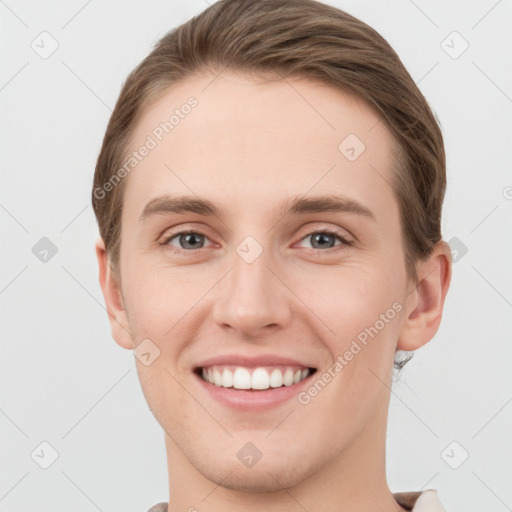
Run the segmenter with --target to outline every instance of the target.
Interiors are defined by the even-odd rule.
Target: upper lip
[[[269,354],[250,357],[250,356],[231,354],[226,354],[208,358],[197,364],[196,368],[202,368],[214,365],[233,365],[253,368],[276,365],[299,366],[306,368],[315,368],[311,365],[293,358]]]

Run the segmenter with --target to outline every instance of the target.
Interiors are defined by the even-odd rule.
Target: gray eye
[[[198,249],[204,247],[204,235],[197,233],[185,233],[180,235],[179,236],[179,240],[180,246],[184,249]]]
[[[313,234],[309,235],[313,248],[325,248],[325,247],[329,248],[334,247],[335,243],[336,236],[332,234],[320,232]]]
[[[180,231],[168,236],[164,241],[163,244],[183,251],[190,252],[203,248],[210,247],[213,245],[208,237],[201,232],[193,231],[190,229]]]

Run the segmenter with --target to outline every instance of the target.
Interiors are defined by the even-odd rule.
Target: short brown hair
[[[341,10],[312,0],[220,0],[193,18],[169,32],[157,42],[150,54],[130,73],[123,86],[107,127],[94,175],[92,203],[114,275],[119,278],[120,225],[123,200],[124,179],[106,195],[102,188],[124,163],[132,133],[145,108],[171,86],[197,72],[229,69],[246,73],[278,73],[280,77],[293,76],[308,77],[365,99],[375,110],[394,136],[395,165],[391,184],[400,208],[407,275],[417,282],[416,263],[428,257],[435,245],[441,238],[441,213],[446,185],[445,153],[441,130],[426,100],[394,50],[380,34],[363,22]]]

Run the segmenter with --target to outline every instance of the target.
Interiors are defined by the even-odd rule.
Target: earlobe
[[[397,350],[413,351],[424,345],[432,339],[438,330],[442,317],[444,303],[451,280],[452,268],[451,250],[446,242],[440,241],[435,247],[430,257],[420,264],[418,271],[418,283],[412,291],[408,293],[408,298],[404,323],[398,339]]]
[[[96,242],[95,247],[99,269],[99,280],[102,290],[111,328],[112,336],[117,343],[122,347],[128,349],[133,349],[133,342],[130,333],[129,323],[120,288],[112,272],[104,242],[100,236]]]

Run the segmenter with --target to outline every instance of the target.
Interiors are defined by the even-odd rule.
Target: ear
[[[432,339],[438,330],[441,321],[445,298],[450,284],[452,272],[452,254],[449,246],[445,241],[440,241],[436,245],[430,257],[421,263],[418,269],[418,282],[412,291],[408,293],[405,320],[398,339],[397,350],[413,351],[424,345]]]
[[[111,328],[112,336],[117,343],[123,348],[130,349],[134,348],[130,332],[128,317],[124,305],[120,288],[114,277],[108,258],[104,242],[100,236],[96,242],[95,247],[99,268],[99,281],[102,289]]]

